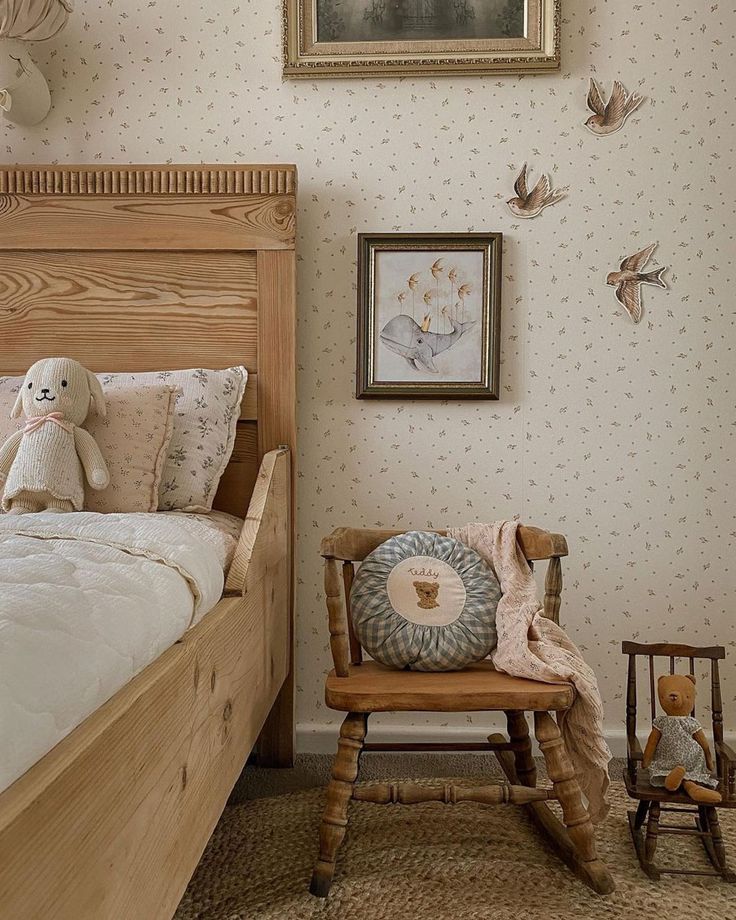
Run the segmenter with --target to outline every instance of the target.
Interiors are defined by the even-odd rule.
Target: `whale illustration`
[[[402,314],[395,317],[387,323],[380,333],[380,339],[389,349],[405,358],[415,370],[423,369],[432,373],[440,373],[433,360],[437,355],[451,347],[467,331],[474,325],[475,321],[460,323],[448,317],[453,332],[445,334],[426,332],[408,315]]]

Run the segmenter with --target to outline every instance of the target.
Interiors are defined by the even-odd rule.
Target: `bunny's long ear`
[[[102,417],[106,417],[106,403],[102,387],[97,377],[91,371],[86,370],[91,395],[94,402],[95,409],[98,415]]]
[[[23,388],[19,392],[15,403],[11,411],[10,416],[12,418],[16,418],[21,417],[23,405],[22,407]]]

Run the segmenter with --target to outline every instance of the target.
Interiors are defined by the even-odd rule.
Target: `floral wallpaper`
[[[54,109],[37,129],[2,125],[5,162],[297,162],[300,171],[299,326],[298,714],[301,748],[333,747],[336,716],[323,708],[322,686],[329,655],[318,546],[321,536],[341,524],[426,527],[513,516],[566,533],[571,553],[565,569],[562,620],[598,672],[612,737],[623,733],[624,638],[726,644],[727,721],[736,726],[735,494],[733,162],[736,17],[730,3],[563,2],[563,70],[551,75],[282,82],[280,67],[281,14],[278,0],[214,4],[196,0],[131,0],[121,5],[80,0],[65,32],[35,52],[52,88]],[[497,402],[359,402],[353,399],[357,231],[503,231],[502,398]],[[666,265],[669,291],[643,286],[643,322],[633,326],[605,282],[622,258],[658,241],[647,271]],[[584,128],[590,76],[609,94],[614,78],[647,97],[618,133],[600,138]],[[524,161],[535,176],[545,171],[567,197],[532,220],[516,219],[505,205]],[[486,716],[404,717],[376,719],[386,731],[485,731]]]

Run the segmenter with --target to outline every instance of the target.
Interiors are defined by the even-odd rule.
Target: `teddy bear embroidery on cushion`
[[[10,436],[0,448],[0,480],[6,479],[2,500],[2,509],[10,514],[21,514],[46,510],[58,512],[82,511],[84,500],[84,475],[93,489],[102,490],[109,484],[109,472],[98,446],[91,434],[80,427],[87,417],[92,401],[98,414],[105,416],[105,398],[97,377],[71,358],[48,358],[37,362],[29,369],[11,414],[15,419],[25,412],[26,422],[24,428]]]
[[[655,718],[643,755],[643,767],[649,769],[650,783],[654,786],[664,786],[670,793],[680,789],[695,802],[712,804],[721,801],[721,795],[716,789],[718,782],[711,774],[714,768],[713,759],[708,741],[699,723],[691,715],[696,695],[695,680],[693,675],[673,674],[659,677],[657,692],[660,704],[666,715]]]
[[[439,582],[430,582],[414,581],[413,584],[418,596],[418,607],[429,610],[440,606],[436,601],[439,590]]]

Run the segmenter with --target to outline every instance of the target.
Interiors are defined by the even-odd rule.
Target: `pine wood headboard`
[[[295,447],[295,247],[296,169],[290,166],[29,166],[0,168],[0,375],[22,375],[32,362],[43,356],[70,355],[97,372],[135,371],[244,364],[251,374],[243,403],[234,453],[215,500],[215,507],[244,516],[263,453],[281,444]]]

